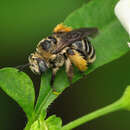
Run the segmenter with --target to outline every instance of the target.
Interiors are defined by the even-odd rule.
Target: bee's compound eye
[[[47,40],[44,40],[44,41],[40,43],[40,44],[44,50],[49,50],[49,49],[51,46],[51,41]]]
[[[52,37],[54,36],[49,36],[48,39],[50,39],[55,45],[57,42],[56,38]]]
[[[40,60],[39,63],[39,68],[41,72],[45,72],[48,68],[46,64],[43,60]]]

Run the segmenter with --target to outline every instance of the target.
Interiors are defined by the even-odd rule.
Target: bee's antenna
[[[19,69],[19,71],[21,71],[26,67],[30,65],[30,63],[26,63],[28,64],[20,65],[16,66],[15,68]]]

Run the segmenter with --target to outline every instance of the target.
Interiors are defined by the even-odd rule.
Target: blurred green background
[[[8,0],[1,0],[0,3],[0,66],[6,67],[7,66],[15,66],[27,63],[28,61],[28,55],[35,50],[36,44],[44,37],[50,34],[55,25],[63,21],[70,13],[84,4],[89,0],[57,0],[53,1],[49,0],[41,0],[37,1],[31,0],[26,1]],[[130,84],[130,53],[121,58],[98,69],[87,76],[83,79],[74,84],[68,89],[49,107],[48,111],[48,115],[55,114],[63,119],[63,124],[75,119],[85,114],[93,111],[99,108],[111,103],[120,97],[126,86],[126,85]],[[20,107],[9,97],[0,89],[0,130],[22,130],[25,126],[26,122],[26,118],[24,113]],[[112,114],[99,118],[77,128],[76,130],[129,130],[130,128],[129,121],[130,123],[130,112],[123,111],[121,112],[116,112]],[[30,75],[33,81],[36,88],[36,95],[38,95],[38,88],[40,81],[40,77],[34,75],[27,67],[24,71]]]

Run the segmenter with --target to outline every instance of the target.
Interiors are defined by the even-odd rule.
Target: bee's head
[[[28,59],[29,59],[29,62],[30,66],[29,66],[32,71],[33,72],[37,74],[41,74],[41,73],[46,71],[48,68],[44,60],[38,57],[37,56],[35,53],[33,54],[31,54]]]

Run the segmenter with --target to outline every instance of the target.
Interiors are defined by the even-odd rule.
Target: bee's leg
[[[72,84],[73,72],[73,67],[69,58],[67,58],[65,62],[66,71],[68,78],[70,82],[70,84]]]
[[[56,74],[59,69],[60,68],[53,68],[52,71],[51,82],[50,83],[53,90],[53,91],[57,91],[56,90],[54,86],[55,74],[56,76]]]
[[[88,65],[87,60],[83,58],[80,54],[81,53],[76,50],[72,49],[68,49],[67,53],[70,60],[79,70],[82,74],[84,78],[85,74],[84,72],[87,70],[88,66],[86,65]]]

